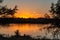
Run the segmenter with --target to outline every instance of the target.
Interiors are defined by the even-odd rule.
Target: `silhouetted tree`
[[[45,16],[45,18],[50,18],[50,17],[47,13],[43,16]]]
[[[52,13],[54,18],[60,18],[60,0],[58,0],[56,4],[52,3],[50,12]]]
[[[13,18],[15,13],[16,13],[17,7],[16,5],[13,9],[7,7],[7,5],[5,6],[1,6],[0,9],[0,15],[4,15],[1,17],[5,18],[7,15],[11,15]]]
[[[16,13],[17,7],[16,5],[13,9],[7,7],[7,5],[5,6],[1,6],[0,4],[0,17],[4,18],[8,16],[6,15],[11,15],[13,18],[15,13]],[[4,2],[2,1],[4,0],[0,0],[0,3]]]
[[[16,10],[18,10],[16,5],[13,9],[9,8],[11,9],[7,9],[7,13],[6,11],[7,15],[9,15],[9,14],[13,16],[16,12]]]
[[[7,8],[7,6],[1,6],[0,9],[0,15],[5,14],[6,14]]]

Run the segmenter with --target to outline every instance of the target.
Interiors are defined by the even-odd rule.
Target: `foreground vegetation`
[[[43,40],[41,39],[45,40],[49,38],[41,38],[42,39],[38,38],[32,38],[31,36],[23,34],[25,35],[23,36],[20,35],[18,29],[15,33],[15,35],[10,37],[9,36],[5,36],[4,38],[4,35],[0,35],[0,40]],[[51,39],[49,39],[49,40],[50,40]]]

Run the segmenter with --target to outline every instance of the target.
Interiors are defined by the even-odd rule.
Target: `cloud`
[[[0,0],[0,3],[4,2],[2,1],[4,0]]]

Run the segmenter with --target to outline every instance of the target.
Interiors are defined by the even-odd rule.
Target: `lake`
[[[53,39],[53,38],[60,38],[60,33],[59,32],[60,31],[59,29],[60,29],[60,28],[57,28],[57,27],[56,28],[50,28],[48,29],[48,27],[50,27],[51,26],[51,24],[7,24],[7,25],[0,25],[0,34],[10,35],[9,36],[15,35],[15,32],[16,30],[19,30],[20,35],[22,35],[23,36],[25,33],[26,35],[30,35],[31,37],[34,37],[34,38],[42,38],[42,37],[46,37],[47,38]],[[55,37],[54,37],[54,33],[55,33]],[[57,31],[57,32],[56,31]],[[56,32],[56,33],[55,32]]]

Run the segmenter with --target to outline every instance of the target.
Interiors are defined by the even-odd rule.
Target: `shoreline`
[[[22,18],[0,18],[0,24],[7,24],[14,23],[21,24],[19,23],[23,24],[27,23],[36,24],[43,24],[54,23],[60,23],[59,20],[60,22],[60,19],[51,19],[43,18],[39,18],[35,19],[31,18],[26,19]]]

